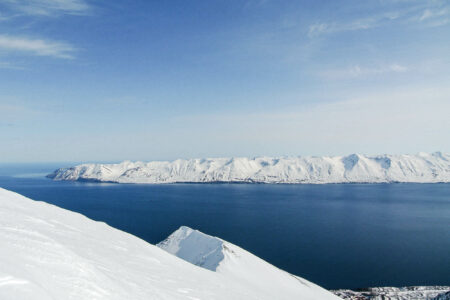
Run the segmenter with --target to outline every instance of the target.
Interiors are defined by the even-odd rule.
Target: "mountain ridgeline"
[[[58,180],[112,182],[121,183],[147,183],[151,184],[174,183],[211,183],[215,182],[238,183],[276,183],[299,184],[352,183],[381,183],[404,182],[429,183],[450,182],[450,154],[436,152],[431,154],[423,153],[412,155],[380,155],[372,156],[353,154],[347,156],[295,157],[217,158],[166,161],[138,162],[125,161],[117,164],[83,164],[73,167],[58,169],[47,177]]]

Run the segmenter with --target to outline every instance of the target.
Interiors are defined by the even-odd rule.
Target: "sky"
[[[79,162],[135,160],[171,160],[179,158],[246,156],[294,156],[435,152],[450,152],[450,0],[359,0],[325,1],[225,0],[161,1],[139,0],[0,0],[0,162],[40,162],[63,161]]]

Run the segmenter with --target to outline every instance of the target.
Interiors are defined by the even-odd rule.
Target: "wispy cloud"
[[[364,30],[379,27],[395,22],[406,24],[415,22],[425,24],[429,26],[441,26],[450,22],[450,6],[440,1],[429,1],[431,2],[421,3],[409,6],[399,10],[389,10],[383,13],[347,21],[339,20],[332,22],[317,22],[309,26],[308,31],[308,36],[311,38],[326,34],[336,33],[349,31]]]
[[[20,14],[38,16],[51,16],[63,14],[82,15],[88,14],[91,8],[84,0],[3,0],[2,5],[10,10]]]
[[[361,30],[373,28],[379,26],[384,23],[390,21],[397,19],[400,15],[394,11],[387,13],[375,16],[359,19],[354,20],[347,23],[341,23],[337,22],[333,23],[316,23],[309,26],[308,35],[309,37],[313,37],[324,34],[347,31]]]
[[[0,61],[0,69],[4,69],[17,70],[24,70],[25,68],[18,65],[14,64],[10,62],[4,62]]]
[[[423,14],[420,16],[419,20],[422,21],[435,18],[441,17],[449,14],[450,12],[450,11],[446,6],[445,8],[433,10],[432,9],[428,9],[424,10]]]
[[[425,9],[421,15],[417,18],[416,19],[422,23],[426,23],[430,26],[436,27],[438,26],[442,26],[448,24],[450,21],[450,7],[440,7],[442,8],[434,9]]]
[[[59,58],[66,59],[74,59],[73,53],[77,50],[69,44],[62,42],[40,39],[34,39],[4,35],[0,35],[0,50],[11,52],[22,52],[38,56],[46,56]]]
[[[84,0],[4,0],[0,2],[0,21],[7,22],[18,18],[22,21],[24,19],[30,19],[34,17],[55,17],[63,15],[86,15],[90,13],[92,7]],[[63,59],[73,59],[77,49],[69,43],[60,41],[56,41],[44,38],[31,37],[28,33],[26,37],[15,35],[0,34],[0,52],[8,54],[15,53],[21,53],[26,55],[45,56]],[[24,69],[10,62],[0,62],[0,69]]]
[[[320,73],[320,77],[321,76],[327,79],[348,79],[366,77],[374,75],[377,75],[389,73],[401,73],[405,72],[410,69],[400,64],[395,63],[391,64],[377,67],[364,67],[359,65],[355,65],[347,68],[341,69],[337,69],[327,70]]]

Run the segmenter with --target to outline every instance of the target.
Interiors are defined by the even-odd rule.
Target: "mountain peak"
[[[196,265],[215,272],[220,263],[224,259],[223,248],[223,241],[219,238],[207,235],[197,230],[184,226],[182,226],[166,239],[158,244],[156,245],[166,251]]]
[[[215,272],[226,278],[233,278],[234,281],[240,282],[246,286],[252,286],[264,292],[266,296],[272,299],[280,299],[280,295],[283,294],[289,299],[297,299],[298,291],[302,291],[302,295],[301,299],[308,299],[337,300],[339,298],[316,285],[308,281],[279,269],[267,262],[259,258],[247,251],[231,243],[217,237],[211,236],[183,225],[157,246],[178,257],[198,266]],[[320,294],[320,298],[316,296]]]

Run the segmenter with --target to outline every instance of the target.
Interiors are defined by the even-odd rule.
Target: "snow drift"
[[[420,153],[416,155],[386,155],[370,156],[355,154],[346,156],[324,157],[286,157],[272,158],[268,157],[248,158],[225,158],[178,160],[173,161],[133,162],[127,161],[117,164],[84,164],[68,168],[61,168],[47,176],[56,180],[71,180],[128,183],[166,183],[189,182],[193,183],[214,182],[280,183],[368,183],[401,182],[435,183],[440,182],[450,182],[450,155],[438,152],[430,154]]]
[[[178,238],[166,243],[166,249],[170,249],[175,253],[205,253],[210,248],[217,251],[208,252],[203,265],[212,269],[217,268],[216,272],[196,266],[136,237],[111,227],[101,222],[96,222],[76,213],[68,211],[46,203],[34,201],[12,192],[0,188],[0,300],[93,299],[147,299],[306,299],[341,299],[331,293],[309,282],[278,269],[238,247],[217,238],[213,238],[196,231],[193,237],[185,242],[174,243]],[[195,231],[183,226],[173,237],[181,237]],[[195,263],[202,265],[202,256],[188,256]]]

